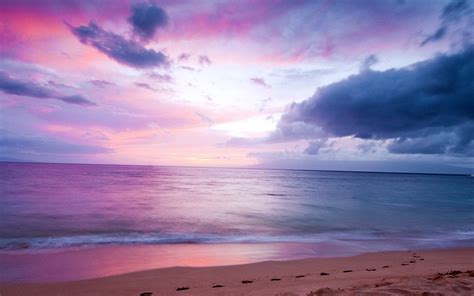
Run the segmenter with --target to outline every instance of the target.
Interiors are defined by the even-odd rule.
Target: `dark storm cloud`
[[[467,154],[466,148],[473,146],[474,132],[474,63],[474,47],[469,47],[463,51],[452,55],[440,55],[432,59],[403,68],[384,71],[365,71],[319,89],[314,96],[298,104],[293,104],[288,112],[281,117],[278,130],[299,123],[320,127],[325,134],[332,137],[340,137],[351,136],[363,139],[392,140],[394,142],[387,148],[394,153],[436,153]],[[429,142],[422,143],[423,139]],[[308,136],[304,134],[300,138]]]
[[[97,104],[80,95],[64,95],[58,94],[54,91],[50,89],[38,84],[34,82],[27,81],[23,81],[12,78],[7,74],[3,72],[0,72],[0,90],[5,93],[14,95],[31,97],[43,99],[55,99],[60,100],[67,103],[79,105],[92,106]]]
[[[155,51],[154,49],[147,49],[139,43],[131,40],[127,40],[121,36],[104,30],[93,22],[90,22],[88,26],[82,26],[74,27],[69,24],[67,24],[73,34],[79,39],[81,43],[91,46],[95,48],[109,57],[122,64],[137,68],[148,68],[168,65],[168,58],[164,53]]]
[[[397,154],[448,154],[468,156],[474,156],[474,123],[473,122],[451,129],[446,129],[439,131],[434,130],[432,133],[425,136],[412,138],[402,137],[396,139],[387,147],[389,152]]]
[[[468,34],[469,36],[472,28],[474,17],[474,11],[471,9],[470,4],[467,0],[453,0],[444,7],[440,16],[441,21],[441,25],[435,32],[424,39],[420,46],[424,46],[428,43],[440,40],[444,38],[447,34],[450,27],[454,24],[461,23],[466,17],[467,21],[467,26],[460,31],[463,31],[464,35]]]
[[[152,3],[148,2],[142,3],[137,3],[132,6],[132,13],[128,20],[128,22],[133,26],[133,32],[143,40],[148,40],[152,38],[159,27],[163,27],[167,25],[168,21],[168,16],[164,10],[160,7]]]

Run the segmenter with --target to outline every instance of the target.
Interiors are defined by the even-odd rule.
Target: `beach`
[[[0,283],[0,295],[148,295],[187,295],[352,295],[442,295],[428,293],[441,293],[445,295],[472,295],[474,288],[474,248],[461,249],[447,249],[381,252],[368,253],[349,257],[318,258],[284,261],[271,261],[247,264],[211,267],[175,267],[147,270],[113,276],[85,280],[47,283]]]

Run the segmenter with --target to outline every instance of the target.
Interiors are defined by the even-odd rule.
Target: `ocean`
[[[327,241],[358,244],[373,240],[375,248],[423,248],[471,245],[474,241],[474,178],[462,176],[347,172],[203,168],[143,166],[1,163],[0,249],[38,249],[110,244],[162,244],[193,243],[320,242]]]
[[[349,254],[373,251],[400,250],[474,246],[474,178],[468,176],[356,172],[173,167],[116,165],[43,164],[35,163],[0,163],[0,254],[32,254],[58,250],[116,246],[197,245],[201,247],[232,244],[275,244],[280,243],[328,246],[320,255],[315,247],[306,253],[300,252],[300,257],[340,255],[341,247]]]

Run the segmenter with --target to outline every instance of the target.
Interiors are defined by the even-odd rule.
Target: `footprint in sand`
[[[330,275],[329,273],[321,272],[320,274],[321,276],[325,276]]]
[[[271,281],[279,281],[282,279],[278,278],[272,278]]]
[[[391,266],[386,265],[381,268],[389,268]]]
[[[141,296],[152,296],[152,292],[144,292],[139,295]]]
[[[405,266],[410,265],[407,263],[403,263],[400,265]]]
[[[366,269],[366,271],[375,271],[377,270],[373,268],[371,269]]]
[[[253,283],[253,281],[251,280],[244,280],[243,279],[242,284],[246,284]]]
[[[345,270],[342,272],[346,273],[353,272],[353,270]]]
[[[295,276],[295,278],[302,278],[306,276],[304,275],[299,275]]]
[[[221,288],[226,286],[220,285],[215,285],[211,287],[214,288]]]

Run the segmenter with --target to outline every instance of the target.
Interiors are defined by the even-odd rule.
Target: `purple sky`
[[[472,172],[474,165],[474,54],[472,28],[474,24],[474,2],[465,0],[443,1],[364,0],[351,1],[51,1],[2,0],[0,5],[0,160],[12,161],[76,162],[208,166],[255,166],[260,167],[441,172]]]

